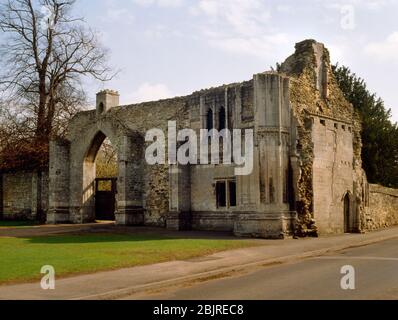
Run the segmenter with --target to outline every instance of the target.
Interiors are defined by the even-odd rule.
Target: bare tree
[[[104,178],[117,177],[118,172],[117,159],[117,150],[113,146],[108,138],[104,140],[104,141],[97,155],[96,162],[96,172],[97,178]]]
[[[85,101],[85,95],[81,85],[83,77],[90,76],[101,81],[110,80],[113,75],[107,64],[107,51],[99,45],[95,33],[85,25],[83,19],[72,17],[72,8],[76,0],[0,0],[0,29],[6,37],[0,47],[0,90],[3,103],[2,115],[8,115],[7,119],[15,123],[8,125],[16,129],[22,126],[26,132],[20,132],[24,137],[29,136],[38,144],[47,144],[52,135],[62,135],[65,129],[65,123]],[[16,115],[10,110],[3,109],[18,110]]]

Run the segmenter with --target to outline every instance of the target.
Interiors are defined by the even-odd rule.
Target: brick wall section
[[[392,226],[398,225],[398,189],[392,189],[380,186],[381,185],[370,185],[369,192],[369,205],[367,219],[367,230],[375,230]]]

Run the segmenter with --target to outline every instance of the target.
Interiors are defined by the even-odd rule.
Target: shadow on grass
[[[132,236],[124,235],[100,234],[71,234],[69,235],[57,235],[39,236],[28,238],[29,243],[40,244],[76,244],[99,243],[124,242],[138,242],[149,241],[170,240],[174,240],[177,238],[169,237],[163,237],[154,235],[150,236],[130,235]]]
[[[29,243],[38,244],[78,244],[101,243],[124,242],[134,242],[157,241],[173,241],[177,240],[184,241],[188,240],[227,241],[241,241],[245,239],[233,237],[232,235],[227,235],[224,233],[219,233],[185,232],[177,235],[167,234],[143,233],[145,234],[128,234],[106,233],[76,233],[64,235],[51,235],[41,236],[25,237]]]
[[[3,227],[26,227],[39,226],[40,224],[39,222],[35,221],[16,221],[0,220],[0,228]]]

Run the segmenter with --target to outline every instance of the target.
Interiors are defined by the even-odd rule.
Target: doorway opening
[[[351,209],[350,197],[349,193],[347,193],[344,198],[344,231],[345,233],[349,233],[352,232],[351,223],[351,213],[350,215]]]
[[[95,217],[96,221],[115,221],[116,199],[117,187],[117,178],[96,178],[95,183]]]
[[[95,161],[96,174],[95,177],[95,221],[115,221],[117,186],[118,169],[117,160],[117,150],[112,146],[111,141],[106,137],[98,151]]]

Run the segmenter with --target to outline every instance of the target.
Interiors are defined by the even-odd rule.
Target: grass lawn
[[[37,225],[39,225],[39,223],[35,221],[0,221],[0,228],[20,228],[31,227]]]
[[[42,266],[51,265],[55,268],[56,277],[114,269],[196,257],[206,255],[225,250],[234,249],[257,245],[249,240],[189,239],[171,238],[154,235],[142,235],[108,234],[98,234],[65,235],[33,237],[29,238],[0,238],[0,284],[41,279],[40,271]]]

